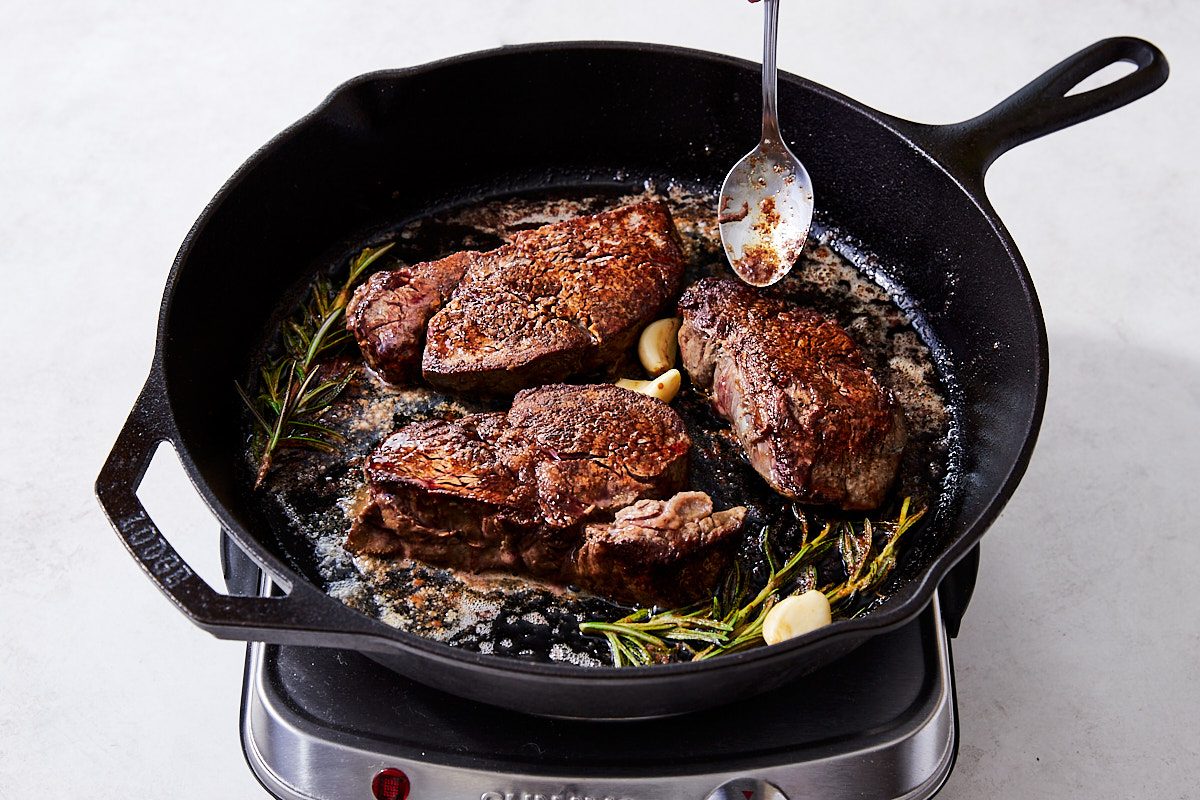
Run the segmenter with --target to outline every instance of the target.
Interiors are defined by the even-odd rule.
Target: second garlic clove
[[[652,380],[642,381],[644,380],[622,379],[617,381],[615,385],[653,397],[667,403],[671,402],[677,394],[681,385],[681,375],[678,369],[671,369]]]
[[[789,596],[778,603],[769,610],[763,622],[763,637],[767,644],[775,644],[804,634],[829,624],[831,620],[831,609],[827,597],[819,590],[811,589],[800,595]]]

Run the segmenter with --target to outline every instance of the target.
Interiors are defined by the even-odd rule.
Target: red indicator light
[[[410,783],[405,773],[398,769],[388,768],[379,772],[372,781],[372,790],[374,797],[378,800],[406,800],[410,790]]]

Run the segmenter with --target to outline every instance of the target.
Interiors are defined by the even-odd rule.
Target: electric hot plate
[[[241,717],[241,737],[247,762],[268,793],[284,800],[346,800],[378,798],[424,800],[726,800],[839,800],[845,798],[930,798],[942,787],[957,755],[957,717],[948,627],[954,631],[973,584],[977,561],[974,556],[958,567],[926,610],[907,626],[873,638],[843,659],[782,688],[728,706],[672,718],[626,722],[558,720],[528,716],[447,695],[401,677],[354,651],[256,644],[248,645]],[[223,536],[222,555],[231,592],[243,593],[271,591],[258,568]]]

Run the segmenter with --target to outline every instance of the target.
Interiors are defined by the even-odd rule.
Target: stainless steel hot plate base
[[[938,791],[952,768],[957,750],[957,721],[949,643],[937,600],[912,624],[872,640],[842,660],[791,685],[733,706],[671,719],[631,722],[584,722],[530,717],[438,693],[393,674],[358,653],[306,648],[249,645],[241,722],[242,743],[250,767],[269,793],[285,800],[372,798],[371,781],[380,770],[397,767],[409,777],[412,800],[704,800],[728,782],[719,796],[752,800],[882,798],[929,798]]]

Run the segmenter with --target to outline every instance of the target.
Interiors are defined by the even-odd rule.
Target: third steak
[[[730,421],[755,470],[779,493],[806,502],[837,505],[848,510],[878,507],[894,479],[906,438],[903,413],[889,390],[878,382],[853,340],[840,326],[815,312],[760,293],[732,280],[710,279],[701,280],[686,291],[678,304],[684,321],[679,334],[681,356],[693,383],[711,392],[715,410]]]

